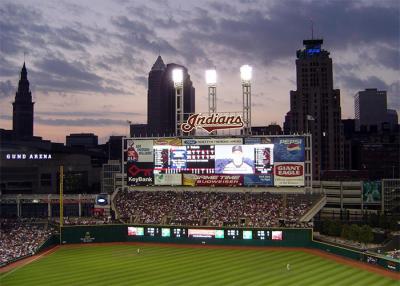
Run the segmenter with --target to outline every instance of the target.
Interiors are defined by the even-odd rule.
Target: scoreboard
[[[203,239],[207,240],[211,239],[246,240],[259,240],[284,241],[284,230],[268,229],[248,229],[230,228],[226,229],[210,228],[194,228],[180,227],[160,227],[152,226],[146,227],[127,226],[127,237],[155,237],[176,238]]]
[[[163,185],[186,186],[305,186],[305,171],[312,168],[305,168],[305,136],[279,136],[277,137],[223,138],[193,138],[189,139],[171,138],[159,138],[149,139],[133,138],[125,139],[123,146],[124,161],[128,186],[150,186]]]

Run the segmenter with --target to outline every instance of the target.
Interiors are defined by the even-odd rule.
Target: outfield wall
[[[69,243],[111,242],[155,242],[196,244],[200,244],[204,243],[216,245],[235,245],[258,246],[286,246],[307,247],[310,243],[312,239],[312,229],[276,228],[257,228],[253,229],[233,227],[195,227],[173,226],[162,226],[122,225],[77,226],[67,226],[62,228],[62,243]],[[282,232],[282,240],[272,239],[272,232]],[[128,227],[134,227],[136,232],[134,235],[128,235]],[[264,237],[260,236],[258,232],[263,232]],[[212,231],[218,231],[217,235],[213,234]],[[170,235],[165,235],[166,231]],[[154,232],[150,233],[151,228]],[[191,232],[195,234],[190,236]]]
[[[167,243],[190,244],[226,245],[247,246],[293,247],[301,247],[314,248],[347,258],[383,267],[390,270],[400,272],[400,262],[393,259],[357,251],[326,243],[313,240],[312,229],[286,228],[261,228],[217,227],[200,227],[170,226],[130,225],[121,224],[117,225],[79,226],[68,226],[62,227],[62,244],[79,243],[125,242],[146,242]],[[281,239],[277,238],[276,233],[281,234]]]

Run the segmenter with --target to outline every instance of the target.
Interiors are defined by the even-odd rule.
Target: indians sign
[[[216,130],[242,128],[244,125],[244,123],[241,115],[221,115],[221,117],[218,113],[207,115],[203,115],[200,113],[196,114],[193,114],[188,117],[187,122],[183,123],[181,127],[182,131],[188,133],[197,128],[201,128],[205,130],[210,133]]]

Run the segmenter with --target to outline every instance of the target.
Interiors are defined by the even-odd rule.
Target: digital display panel
[[[171,236],[171,232],[170,228],[162,228],[161,233],[163,238],[164,237],[169,237]]]
[[[182,185],[189,186],[205,186],[216,187],[245,186],[249,187],[264,186],[304,186],[305,170],[305,141],[303,136],[284,136],[280,137],[264,137],[234,138],[192,138],[182,139],[176,138],[156,139],[152,140],[146,139],[126,139],[124,158],[126,159],[127,186],[151,186],[155,185],[176,186]]]
[[[148,236],[159,236],[160,229],[158,228],[153,227],[149,227],[145,229],[145,235]]]
[[[250,230],[243,230],[243,239],[247,240],[251,240],[253,237],[252,231]]]
[[[144,228],[142,227],[128,227],[128,236],[143,236],[144,234]]]
[[[215,174],[254,174],[254,147],[251,145],[216,145],[215,148]]]
[[[271,234],[272,240],[282,240],[283,238],[283,236],[282,231],[272,231],[272,236]]]
[[[190,145],[185,147],[188,149],[186,150],[187,154],[187,168],[186,173],[201,174],[213,174],[215,166],[215,150],[214,146],[206,145]]]
[[[187,236],[186,233],[186,229],[182,228],[173,228],[172,235],[175,238],[185,237]]]
[[[227,232],[227,238],[232,239],[238,239],[239,237],[239,230],[237,229],[228,229]]]
[[[256,233],[256,237],[254,238],[262,240],[270,239],[271,232],[270,231],[262,230],[257,230]]]
[[[216,230],[215,233],[215,238],[218,239],[223,239],[224,237],[224,230]]]
[[[188,232],[188,237],[197,238],[215,238],[216,234],[216,230],[214,229],[189,229]]]

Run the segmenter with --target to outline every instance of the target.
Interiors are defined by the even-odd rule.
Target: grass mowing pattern
[[[92,246],[76,248],[63,247],[57,251],[10,273],[3,274],[0,279],[0,286],[23,285],[108,285],[259,285],[387,285],[399,285],[397,281],[376,274],[319,257],[308,253],[297,251],[288,251],[233,249],[182,248],[155,246],[140,246],[141,252],[137,254],[137,245],[113,245],[111,246]],[[287,272],[286,263],[291,263],[291,270]]]

